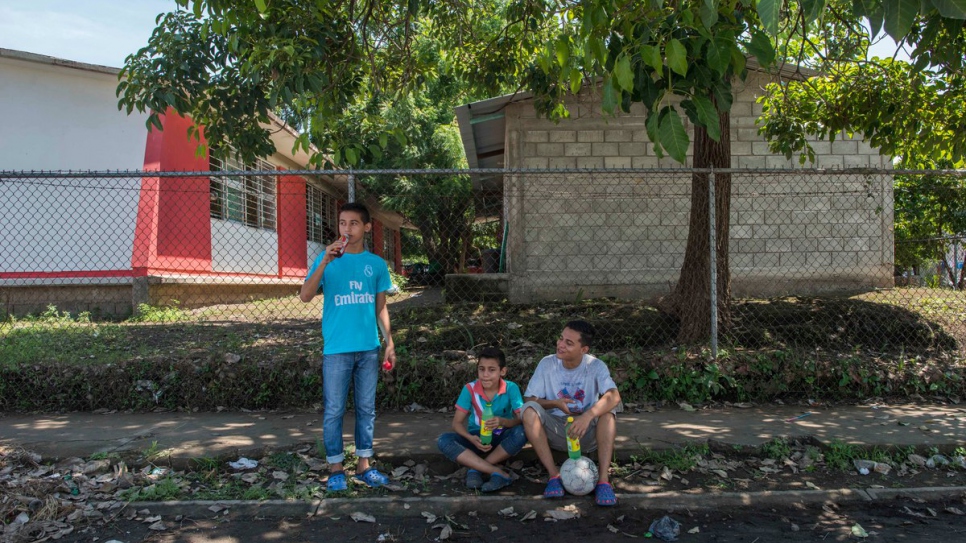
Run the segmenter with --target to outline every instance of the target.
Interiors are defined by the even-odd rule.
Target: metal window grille
[[[337,200],[312,183],[306,184],[306,208],[307,230],[307,240],[319,243],[330,243],[337,235],[338,230],[337,217]]]
[[[241,223],[254,228],[269,230],[276,230],[276,191],[277,175],[255,175],[242,178],[211,175],[210,180],[211,218],[227,220]],[[271,163],[260,159],[249,165],[244,164],[233,152],[226,158],[211,157],[210,168],[213,172],[222,171],[248,171],[267,172],[275,169]]]

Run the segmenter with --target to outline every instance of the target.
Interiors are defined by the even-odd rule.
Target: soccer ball
[[[595,489],[598,478],[598,470],[596,465],[593,461],[586,457],[581,457],[577,459],[572,459],[568,458],[561,467],[560,474],[563,486],[570,494],[581,496],[588,494]]]

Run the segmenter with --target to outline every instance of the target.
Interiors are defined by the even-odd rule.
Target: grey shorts
[[[537,402],[531,401],[525,403],[521,411],[521,418],[527,408],[532,408],[538,415],[543,425],[548,438],[549,445],[553,450],[567,451],[566,434],[566,417],[559,417],[551,415]],[[597,419],[596,417],[580,440],[581,452],[585,453],[597,450],[596,433]]]

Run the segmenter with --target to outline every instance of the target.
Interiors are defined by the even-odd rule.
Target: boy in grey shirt
[[[580,440],[582,451],[598,450],[599,478],[595,491],[596,505],[607,506],[616,505],[616,497],[609,481],[609,469],[616,437],[616,409],[622,399],[605,363],[588,353],[594,336],[594,327],[584,320],[575,320],[567,323],[557,342],[556,354],[546,357],[540,361],[526,389],[522,415],[524,430],[539,459],[546,469],[550,478],[544,493],[545,498],[559,498],[565,495],[558,468],[553,459],[551,449],[566,450],[566,418],[571,415],[575,419],[570,428],[570,437]]]

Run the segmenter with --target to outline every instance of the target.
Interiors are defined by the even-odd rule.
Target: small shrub
[[[858,448],[853,445],[847,444],[839,440],[833,440],[828,444],[828,449],[824,454],[826,465],[831,469],[845,471],[851,469],[852,461],[859,458],[860,454]]]
[[[776,460],[781,460],[790,456],[791,454],[791,448],[787,440],[782,437],[777,437],[765,443],[761,447],[762,454],[766,457]]]
[[[161,323],[182,322],[187,321],[191,318],[189,313],[179,308],[180,302],[174,299],[169,305],[161,306],[152,306],[148,304],[139,304],[137,311],[131,319],[132,322],[147,323]]]
[[[697,465],[697,460],[709,453],[709,449],[707,445],[703,444],[685,444],[683,447],[666,450],[658,451],[648,448],[644,449],[641,455],[631,457],[635,462],[663,466],[673,470],[684,472],[691,470]]]

